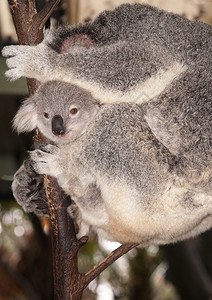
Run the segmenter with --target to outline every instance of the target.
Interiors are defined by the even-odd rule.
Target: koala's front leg
[[[71,196],[77,194],[81,194],[83,190],[82,186],[79,183],[75,176],[71,176],[70,171],[67,173],[63,167],[67,168],[67,165],[62,157],[63,155],[58,147],[48,144],[50,145],[43,146],[35,150],[30,152],[31,162],[34,170],[40,174],[44,174],[49,175],[55,177],[58,181],[58,183],[63,189],[67,194]],[[68,208],[68,212],[74,221],[75,229],[79,238],[88,233],[89,225],[85,223],[82,217],[81,211],[76,203],[72,201],[72,204]]]
[[[32,212],[40,216],[48,216],[49,214],[46,196],[43,184],[43,176],[36,173],[33,169],[30,160],[26,160],[18,170],[15,174],[12,185],[12,189],[14,197],[16,200],[23,208],[26,212]]]
[[[30,157],[32,161],[32,165],[34,170],[39,174],[44,174],[49,175],[58,179],[58,177],[63,176],[63,174],[65,174],[63,167],[62,158],[63,160],[63,155],[61,155],[60,149],[56,146],[49,144],[48,145],[42,146],[38,149],[28,152],[30,153]]]
[[[41,82],[44,82],[48,80],[54,79],[54,75],[55,63],[56,59],[59,54],[49,47],[43,42],[36,46],[23,46],[25,45],[8,46],[4,47],[2,51],[2,55],[7,58],[6,62],[9,69],[5,74],[9,79],[14,80],[19,79],[17,78],[23,77],[34,78]]]

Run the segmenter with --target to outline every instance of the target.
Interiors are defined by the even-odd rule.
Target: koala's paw
[[[26,160],[14,175],[14,179],[12,184],[12,188],[13,194],[17,202],[23,207],[26,212],[33,212],[37,215],[42,216],[48,216],[49,214],[48,208],[47,201],[43,185],[43,176],[39,175],[35,173],[31,165],[31,160]]]
[[[48,68],[48,55],[50,51],[48,46],[44,43],[42,43],[36,46],[17,45],[9,46],[4,47],[2,51],[2,55],[7,58],[6,62],[9,70],[5,72],[6,77],[13,81],[21,77],[35,78],[40,81],[43,81],[43,77],[45,72],[45,67]]]
[[[76,235],[78,239],[79,239],[84,236],[86,236],[89,231],[89,225],[87,224],[83,221],[81,213],[78,206],[77,206],[75,202],[71,202],[73,203],[67,208],[68,213],[73,221],[74,222],[75,230]]]
[[[56,178],[62,173],[62,170],[60,166],[60,155],[59,148],[53,145],[49,144],[48,145],[42,146],[38,149],[28,152],[30,153],[30,157],[32,161],[32,165],[34,170],[39,174],[44,174],[52,176]]]

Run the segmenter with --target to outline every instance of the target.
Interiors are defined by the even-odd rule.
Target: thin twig
[[[118,248],[116,249],[112,252],[102,261],[89,271],[85,274],[85,279],[87,284],[91,282],[94,279],[103,271],[110,265],[114,262],[119,258],[134,248],[140,244],[134,243],[128,243],[122,245]]]
[[[40,12],[34,15],[33,20],[34,25],[41,29],[44,27],[46,22],[61,0],[49,0],[45,5]]]

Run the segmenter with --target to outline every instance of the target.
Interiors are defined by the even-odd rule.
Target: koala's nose
[[[52,119],[52,130],[53,134],[57,135],[60,136],[58,135],[63,135],[65,133],[65,129],[63,123],[63,118],[59,115],[55,115]]]

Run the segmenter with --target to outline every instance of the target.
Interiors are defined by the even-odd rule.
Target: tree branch
[[[88,284],[94,279],[103,271],[110,265],[114,262],[119,258],[134,248],[140,244],[132,243],[122,244],[119,248],[116,249],[102,261],[88,272],[85,275],[86,278],[85,279],[86,283]]]
[[[38,28],[41,29],[45,26],[45,24],[57,6],[61,0],[51,0],[53,1],[48,1],[39,13],[35,14],[33,18],[34,25]]]

